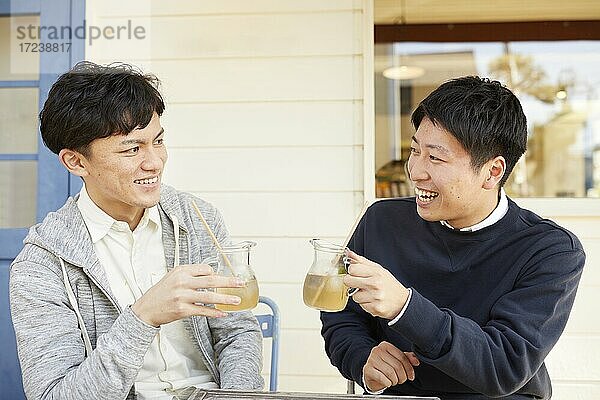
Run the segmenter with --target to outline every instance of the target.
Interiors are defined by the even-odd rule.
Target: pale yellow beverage
[[[321,275],[307,274],[304,282],[303,291],[303,299],[305,304],[310,307],[325,311],[339,311],[344,309],[348,300],[348,287],[344,285],[343,281],[344,275]]]
[[[256,278],[254,278],[247,282],[246,287],[236,288],[217,288],[215,292],[222,294],[239,296],[241,300],[240,304],[235,305],[231,304],[216,304],[215,307],[220,310],[225,311],[238,311],[249,310],[257,306],[259,295],[259,290]]]

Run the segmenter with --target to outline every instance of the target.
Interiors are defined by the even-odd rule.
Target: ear
[[[486,178],[483,184],[483,188],[490,190],[495,188],[499,184],[503,177],[505,173],[506,169],[506,162],[503,156],[497,156],[491,160],[487,163],[485,168]]]
[[[60,161],[67,170],[71,173],[77,176],[83,177],[89,174],[85,166],[87,162],[86,158],[80,153],[74,150],[66,149],[62,149],[58,155]]]

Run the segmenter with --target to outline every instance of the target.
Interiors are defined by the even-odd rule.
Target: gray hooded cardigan
[[[32,227],[24,242],[24,247],[10,267],[10,303],[25,391],[28,399],[135,399],[134,382],[150,344],[160,329],[150,326],[136,317],[129,307],[121,309],[111,291],[105,273],[94,251],[93,244],[74,199],[70,197],[62,208],[49,214],[42,223]],[[221,318],[194,317],[186,319],[186,329],[204,359],[207,369],[222,389],[261,390],[264,383],[260,374],[262,363],[262,336],[255,317],[249,312],[240,312]],[[163,185],[159,205],[166,262],[169,269],[178,264],[196,264],[215,254],[216,248],[190,205],[193,198],[220,242],[228,242],[228,233],[218,210],[205,201]]]

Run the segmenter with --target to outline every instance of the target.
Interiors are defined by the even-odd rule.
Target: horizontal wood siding
[[[372,2],[349,0],[321,1],[266,0],[205,2],[193,1],[88,0],[87,22],[96,26],[124,26],[128,23],[144,29],[144,39],[95,40],[85,48],[88,59],[102,63],[122,61],[136,65],[160,77],[167,108],[162,120],[169,157],[163,181],[182,190],[191,192],[211,202],[220,209],[234,240],[253,240],[259,242],[252,257],[262,294],[271,297],[279,304],[282,314],[280,391],[345,392],[345,382],[324,354],[317,311],[303,305],[301,290],[303,279],[312,261],[313,251],[307,240],[317,236],[341,243],[365,200],[373,191],[372,140]],[[267,377],[269,369],[269,343],[265,341],[266,363],[263,372]]]

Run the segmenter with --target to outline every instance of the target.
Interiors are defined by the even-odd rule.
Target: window
[[[410,123],[410,113],[426,95],[446,80],[465,75],[477,75],[498,80],[513,90],[522,103],[528,122],[528,149],[515,168],[505,186],[507,193],[514,197],[600,197],[600,81],[595,70],[600,63],[600,41],[522,41],[518,42],[438,43],[411,42],[376,44],[375,53],[376,140],[377,197],[412,195],[404,170],[413,129]]]

